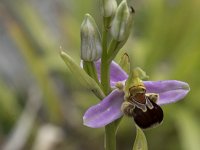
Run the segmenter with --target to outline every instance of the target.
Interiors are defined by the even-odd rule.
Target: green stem
[[[108,32],[108,28],[107,28],[109,25],[110,19],[108,18],[104,18],[104,22],[102,34],[102,46],[103,52],[102,50],[101,65],[101,82],[103,89],[104,92],[107,96],[111,90],[110,85],[110,74],[109,76],[110,69],[110,65],[107,60],[107,44]]]
[[[115,122],[113,122],[105,126],[105,150],[116,150],[116,129]]]
[[[103,48],[101,60],[101,82],[103,90],[105,94],[106,95],[107,95],[111,92],[110,81],[110,64],[111,60],[109,63],[108,58],[107,44],[108,36],[108,30],[110,22],[110,19],[108,18],[104,18],[104,22],[102,34],[102,48]],[[115,122],[114,122],[105,126],[105,150],[116,150],[116,127]]]
[[[104,90],[105,95],[108,95],[111,90],[110,85],[110,78],[109,74],[110,66],[108,65],[110,65],[107,61],[107,59],[104,60],[102,57],[101,66],[101,83],[103,87],[103,92]]]
[[[105,149],[108,150],[116,150],[116,135],[119,124],[121,122],[122,118],[122,117],[118,119],[111,123],[107,125],[106,124],[105,131]]]

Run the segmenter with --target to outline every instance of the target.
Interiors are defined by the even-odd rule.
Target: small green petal
[[[144,132],[143,133],[142,129],[140,129],[136,124],[137,134],[136,132],[136,137],[134,143],[133,150],[148,150],[148,146],[146,138]]]
[[[131,70],[128,78],[125,83],[125,97],[123,98],[127,99],[130,95],[130,93],[129,89],[134,86],[143,85],[143,83],[141,79],[140,80],[139,75],[137,71],[135,70],[132,71]]]
[[[130,71],[128,78],[126,81],[125,86],[125,99],[128,98],[130,93],[129,90],[131,87],[141,85],[139,86],[144,86],[143,81],[140,79],[145,79],[149,77],[146,75],[146,73],[140,68],[138,67],[136,68],[132,71]]]
[[[129,74],[130,70],[130,61],[129,57],[127,53],[124,53],[123,56],[122,56],[120,61],[119,64],[124,71],[128,74]]]
[[[143,71],[140,67],[136,67],[134,70],[134,72],[136,72],[138,77],[143,80],[150,78],[149,77],[144,70]]]
[[[74,76],[79,80],[81,84],[92,91],[98,98],[103,99],[105,96],[102,91],[101,89],[95,81],[78,65],[77,65],[71,57],[66,53],[62,51],[60,53],[61,57],[64,61],[67,66]]]

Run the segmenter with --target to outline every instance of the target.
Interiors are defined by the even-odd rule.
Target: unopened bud
[[[101,10],[103,16],[106,17],[110,17],[114,16],[115,13],[117,8],[117,4],[116,0],[100,0]]]
[[[100,34],[97,26],[93,18],[88,14],[86,14],[84,19],[81,25],[81,59],[85,61],[94,61],[98,60],[101,56],[102,51],[101,40]]]
[[[128,35],[129,37],[132,21],[133,11],[134,13],[133,9],[129,9],[128,5],[127,4],[126,0],[123,0],[118,7],[114,18],[112,23],[111,30],[111,34],[113,38],[117,41],[122,41],[127,40]]]

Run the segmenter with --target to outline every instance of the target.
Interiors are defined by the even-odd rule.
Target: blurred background
[[[94,129],[86,127],[82,124],[82,116],[88,107],[98,102],[91,92],[79,86],[79,84],[64,64],[59,55],[60,46],[79,63],[80,49],[80,25],[83,19],[85,13],[90,13],[97,20],[97,24],[101,27],[101,22],[98,3],[97,0],[24,0],[1,0],[0,3],[0,150],[103,150],[104,128]],[[130,56],[134,65],[139,66],[145,70],[150,77],[150,80],[160,80],[173,79],[186,81],[190,84],[191,90],[187,97],[182,101],[162,107],[164,111],[165,115],[163,124],[156,128],[145,131],[149,146],[149,150],[200,150],[200,102],[199,98],[200,84],[200,4],[200,0],[129,0],[129,2],[136,10],[134,21],[133,31],[127,43],[123,48],[122,52],[126,51]],[[124,117],[119,128],[117,138],[117,145],[119,150],[127,150],[131,148],[135,138],[135,127],[132,119]],[[119,61],[120,55],[115,60]]]

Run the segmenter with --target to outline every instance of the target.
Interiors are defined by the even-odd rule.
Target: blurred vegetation
[[[66,68],[58,53],[61,45],[79,64],[80,60],[80,45],[79,30],[81,22],[85,13],[89,13],[93,15],[99,25],[101,21],[99,12],[98,1],[87,0],[87,1],[75,0],[42,0],[1,0],[0,3],[0,149],[5,150],[13,150],[13,145],[15,150],[48,150],[46,149],[87,150],[94,149],[99,150],[103,149],[103,129],[91,129],[82,125],[82,116],[86,109],[93,104],[97,103],[97,99],[88,91],[79,85],[76,80]],[[200,0],[143,0],[137,1],[129,0],[136,10],[133,29],[133,33],[124,47],[122,52],[125,51],[131,56],[133,64],[144,69],[150,77],[150,80],[160,80],[173,79],[186,81],[190,84],[191,90],[189,94],[184,100],[174,104],[163,106],[165,116],[163,124],[157,128],[145,131],[149,145],[149,150],[198,150],[200,147],[200,103],[199,99],[200,83],[200,13]],[[135,137],[135,130],[132,119],[124,118],[119,129],[117,139],[119,149],[131,149],[132,142]],[[115,60],[118,61],[121,55]]]

